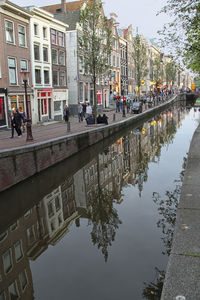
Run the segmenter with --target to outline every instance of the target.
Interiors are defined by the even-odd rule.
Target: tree
[[[104,15],[101,1],[97,0],[91,0],[86,2],[84,7],[81,12],[80,17],[80,24],[81,28],[79,40],[79,55],[82,56],[83,60],[82,62],[84,66],[91,74],[92,81],[94,89],[94,110],[95,122],[96,124],[97,108],[96,83],[98,78],[105,74],[109,66],[108,61],[111,51],[112,40],[111,36],[111,32],[109,28],[107,19]]]
[[[146,44],[143,38],[137,33],[135,37],[133,39],[133,49],[132,56],[134,63],[136,85],[137,85],[139,93],[140,94],[141,81],[144,80],[145,76],[147,75],[149,70],[148,71],[147,65],[148,61],[147,48]]]
[[[200,20],[200,5],[199,0],[168,0],[166,6],[164,6],[160,13],[167,13],[174,18],[170,23],[166,24],[161,32],[162,36],[161,42],[164,47],[171,45],[176,49],[176,53],[180,58],[180,54],[181,55],[186,66],[198,74],[200,74],[200,63],[199,59],[200,55],[200,30],[199,26]],[[171,53],[172,53],[172,50],[168,48]]]
[[[166,82],[168,84],[169,84],[171,80],[172,81],[174,82],[176,78],[177,69],[175,64],[174,61],[169,61],[171,62],[167,62],[165,66]]]
[[[162,70],[161,59],[160,61],[160,56],[158,53],[153,60],[153,78],[155,81],[159,81],[163,74]]]

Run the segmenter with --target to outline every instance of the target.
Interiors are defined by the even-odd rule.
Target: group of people
[[[22,131],[25,132],[25,128],[26,116],[25,112],[23,112],[21,106],[19,109],[17,108],[11,111],[11,137],[9,138],[14,138],[14,131],[16,131],[18,136],[18,137],[22,137]]]
[[[88,117],[92,115],[92,108],[90,104],[85,102],[82,105],[79,101],[78,104],[78,118],[79,122],[83,121],[83,119],[87,119]]]

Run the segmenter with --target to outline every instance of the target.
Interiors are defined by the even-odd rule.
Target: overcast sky
[[[134,30],[138,26],[139,33],[143,34],[146,38],[153,38],[158,37],[157,32],[158,29],[161,29],[163,24],[168,22],[168,16],[161,14],[163,15],[156,16],[156,13],[166,4],[167,0],[108,0],[104,0],[104,10],[107,17],[109,17],[112,12],[116,13],[118,16],[118,22],[120,23],[120,27],[127,27],[132,23]],[[27,6],[29,5],[42,6],[54,4],[61,2],[61,0],[10,0],[10,1],[20,6]]]

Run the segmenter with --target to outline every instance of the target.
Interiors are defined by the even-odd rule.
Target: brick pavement
[[[23,133],[23,136],[19,138],[16,133],[13,139],[10,138],[11,134],[11,130],[5,129],[7,130],[0,130],[0,150],[11,149],[17,147],[22,147],[28,144],[33,144],[44,141],[47,141],[51,139],[69,135],[83,131],[87,131],[93,129],[94,127],[93,125],[87,126],[86,121],[81,122],[79,123],[77,117],[69,117],[70,125],[70,132],[67,132],[67,126],[64,121],[49,123],[44,124],[46,125],[36,125],[32,126],[32,131],[34,140],[30,142],[26,142],[26,133]],[[103,112],[109,117],[108,122],[110,124],[120,121],[133,116],[133,114],[126,114],[126,117],[122,117],[122,113],[116,113],[114,109],[111,111],[107,111]],[[115,117],[115,121],[113,121],[113,115],[115,113]]]

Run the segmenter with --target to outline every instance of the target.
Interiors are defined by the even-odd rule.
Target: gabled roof
[[[84,3],[85,2],[88,0],[81,0],[79,1],[69,2],[65,3],[65,8],[66,12],[79,11]],[[61,11],[61,3],[58,4],[46,6],[40,7],[43,9],[54,14],[58,12],[60,9]]]

